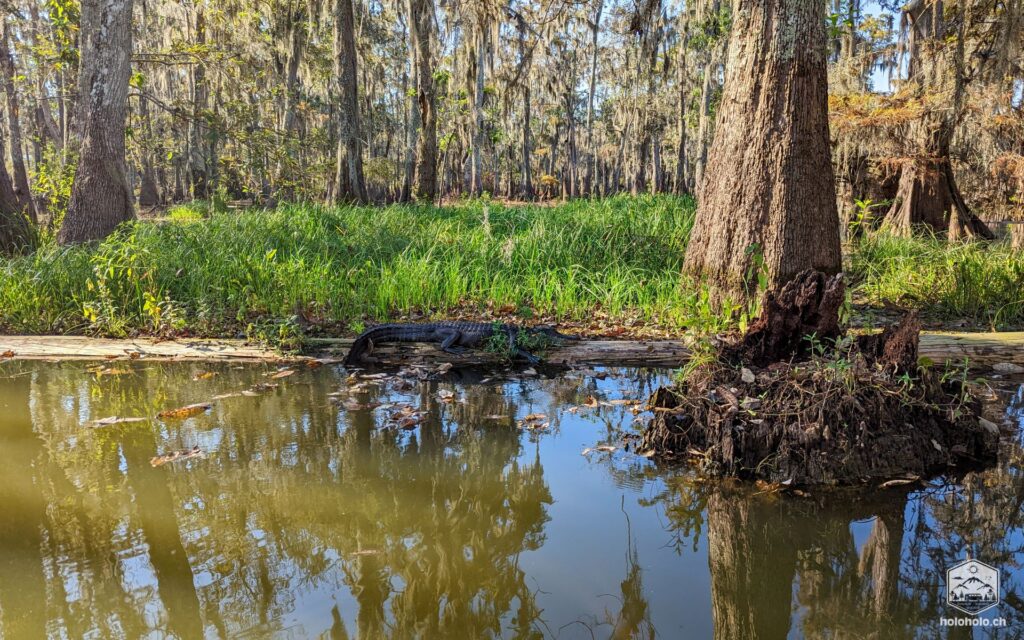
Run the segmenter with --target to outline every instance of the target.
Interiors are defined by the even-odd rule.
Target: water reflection
[[[684,473],[659,469],[626,451],[581,457],[583,445],[621,443],[634,427],[628,405],[610,403],[586,409],[587,399],[642,398],[658,380],[656,374],[587,372],[548,380],[494,380],[492,374],[463,372],[442,381],[363,381],[355,388],[340,369],[301,370],[269,390],[224,398],[207,415],[89,428],[89,421],[110,416],[155,416],[159,411],[272,382],[269,367],[219,367],[206,379],[200,365],[132,364],[88,372],[85,365],[6,363],[0,377],[0,629],[3,638],[118,637],[543,638],[615,638],[954,637],[938,620],[950,613],[943,600],[942,574],[968,551],[1002,570],[1004,601],[995,613],[1024,631],[1024,610],[1019,592],[1024,494],[1018,449],[1010,448],[1000,468],[922,490],[788,500],[738,486],[703,483]],[[409,403],[425,416],[414,430],[388,427],[385,408],[352,410],[354,404]],[[152,455],[200,445],[208,457],[153,468]],[[529,413],[546,413],[549,430],[535,433],[515,428],[515,420]],[[441,401],[441,390],[454,393],[455,402]]]

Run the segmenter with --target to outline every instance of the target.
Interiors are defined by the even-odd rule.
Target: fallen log
[[[308,341],[311,352],[300,358],[232,339],[195,339],[161,340],[144,338],[130,339],[109,339],[80,336],[0,336],[0,358],[97,360],[128,357],[152,360],[213,361],[269,361],[302,359],[310,357],[343,357],[353,342],[348,338],[313,338]],[[545,355],[546,361],[558,365],[679,367],[687,360],[689,352],[686,342],[675,340],[585,340],[551,348]],[[994,333],[921,333],[919,354],[940,365],[946,362],[961,363],[966,359],[977,368],[1007,362],[1024,366],[1024,332],[998,332]],[[378,345],[373,354],[387,364],[398,364],[417,359],[466,365],[496,362],[497,356],[480,351],[459,355],[444,353],[432,344]]]

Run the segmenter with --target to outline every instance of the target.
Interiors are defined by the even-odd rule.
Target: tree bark
[[[404,178],[400,201],[409,202],[412,198],[415,177],[416,157],[416,146],[419,129],[419,111],[415,93],[409,91],[409,80],[413,87],[417,86],[417,69],[416,50],[410,39],[408,47],[408,72],[403,78],[403,94],[406,106],[405,159]],[[406,19],[407,23],[411,23],[411,17],[407,15]]]
[[[340,104],[339,115],[339,136],[338,143],[335,193],[338,200],[364,203],[368,201],[363,171],[357,79],[357,54],[355,45],[354,16],[352,0],[336,0],[334,41],[335,53],[335,74],[338,83]]]
[[[474,90],[473,115],[474,128],[473,132],[471,176],[471,193],[478,196],[482,194],[483,188],[482,174],[483,170],[482,151],[484,140],[484,111],[485,89],[485,68],[488,40],[486,23],[478,25],[476,71]]]
[[[58,235],[60,244],[79,243],[104,238],[121,223],[134,217],[133,196],[128,183],[125,156],[125,124],[132,43],[131,23],[133,0],[83,0],[81,7],[81,56],[79,86],[82,120],[79,127],[82,141],[69,207]]]
[[[761,253],[769,290],[777,290],[799,272],[809,268],[831,274],[841,270],[839,227],[829,143],[825,46],[824,3],[795,0],[774,0],[763,3],[739,0],[735,2],[724,92],[695,224],[685,259],[685,272],[710,286],[715,299],[743,300],[755,295],[754,254]]]
[[[14,188],[21,207],[28,215],[33,224],[38,222],[37,215],[27,178],[27,174],[24,159],[24,150],[21,131],[19,102],[14,82],[15,68],[9,45],[9,30],[6,18],[2,18],[3,23],[0,27],[0,67],[2,67],[2,82],[6,96],[6,101]]]
[[[419,107],[421,124],[417,149],[416,174],[416,198],[431,201],[437,198],[437,136],[436,103],[433,72],[431,44],[434,36],[434,0],[409,0],[410,28],[410,36],[416,51],[418,68],[416,76],[417,86],[417,100]]]
[[[524,111],[522,141],[522,155],[521,159],[522,171],[521,197],[528,200],[534,198],[534,189],[532,181],[531,158],[531,105],[532,99],[531,90],[529,83],[525,83],[523,88],[524,96]]]
[[[210,196],[210,188],[208,177],[207,160],[203,143],[204,133],[203,124],[208,106],[208,89],[204,63],[194,64],[192,70],[192,112],[189,124],[189,150],[188,157],[190,186],[193,198],[205,198]],[[195,29],[195,39],[198,47],[203,48],[206,42],[206,20],[202,7],[196,10]]]
[[[594,18],[590,25],[592,40],[590,75],[587,106],[587,134],[586,151],[588,155],[585,179],[585,190],[588,195],[593,195],[596,170],[597,154],[594,143],[593,127],[594,123],[594,104],[596,91],[598,62],[598,38],[600,30],[600,24],[604,6],[604,0],[597,0]]]
[[[689,188],[687,182],[688,171],[687,162],[687,124],[686,120],[688,100],[689,83],[686,52],[688,47],[688,37],[684,36],[679,46],[679,54],[676,64],[678,88],[677,107],[677,161],[674,178],[673,191],[677,196],[689,193]]]

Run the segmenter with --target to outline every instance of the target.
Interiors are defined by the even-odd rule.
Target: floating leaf
[[[178,408],[164,411],[159,413],[157,417],[166,418],[184,418],[196,415],[204,412],[210,409],[212,405],[208,403],[197,403]]]
[[[211,371],[203,371],[196,374],[192,379],[194,381],[207,380],[215,377],[219,373]]]
[[[283,378],[288,377],[295,374],[297,370],[291,369],[285,369],[280,371],[279,371],[270,376],[272,380],[273,379],[279,379]]]

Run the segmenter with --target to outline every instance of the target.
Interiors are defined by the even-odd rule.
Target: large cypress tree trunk
[[[68,210],[58,236],[60,244],[79,243],[104,238],[121,223],[134,217],[133,197],[127,177],[125,158],[125,123],[130,69],[132,0],[83,0],[81,7],[81,56],[79,86],[82,120],[79,124],[82,143]]]
[[[363,171],[357,81],[357,67],[352,0],[336,0],[335,15],[335,70],[339,91],[339,135],[337,157],[336,187],[334,191],[338,200],[364,203],[368,200]]]
[[[437,197],[437,136],[436,101],[433,76],[431,43],[433,38],[434,12],[433,0],[409,0],[410,34],[416,52],[418,68],[416,75],[417,87],[417,100],[420,112],[420,129],[417,147],[416,182],[416,197],[431,201]]]
[[[716,298],[745,299],[757,283],[748,281],[755,251],[762,254],[770,289],[776,289],[808,267],[831,274],[841,270],[839,227],[829,143],[825,46],[824,3],[798,0],[736,0],[724,92],[694,228],[685,259],[685,271],[712,286]]]
[[[963,116],[965,91],[968,80],[965,70],[965,41],[963,8],[953,9],[947,15],[941,2],[936,3],[914,0],[903,7],[903,19],[906,25],[909,51],[908,80],[921,96],[949,91],[952,97],[951,104],[944,104],[941,109],[929,108],[911,130],[910,138],[916,140],[918,145],[913,157],[902,166],[898,189],[893,205],[886,214],[885,225],[897,234],[908,235],[915,229],[946,232],[948,239],[952,241],[980,238],[991,239],[995,236],[970,209],[958,188],[952,168],[950,151],[953,135]],[[949,37],[947,21],[957,26],[955,37]]]

